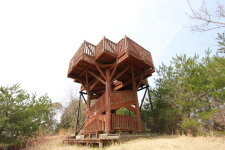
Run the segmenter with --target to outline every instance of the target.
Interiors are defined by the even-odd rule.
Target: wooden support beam
[[[128,65],[131,65],[135,68],[142,71],[143,73],[144,70],[133,65],[127,62],[124,62]]]
[[[87,91],[87,89],[85,85],[86,85],[86,83],[80,80],[78,80],[82,85],[85,90]]]
[[[93,121],[100,115],[103,115],[100,113],[104,113],[102,112],[106,111],[106,107],[105,106],[103,107],[91,118],[86,121],[85,120],[85,125],[88,125]],[[106,120],[106,119],[105,118],[105,120]]]
[[[113,70],[110,76],[110,81],[111,81],[114,75],[118,65],[114,66]]]
[[[99,77],[91,71],[88,71],[88,73],[89,73],[94,76],[94,77],[100,81],[104,84],[106,84],[106,82],[104,81]]]
[[[94,93],[98,93],[101,94],[105,92],[105,90],[102,90]]]
[[[95,86],[99,83],[99,80],[95,78],[90,82],[91,87],[90,85],[90,91],[92,91]]]
[[[80,94],[78,107],[78,111],[76,112],[78,112],[76,118],[76,124],[75,131],[74,135],[76,136],[78,134],[77,130],[78,132],[78,126],[80,119],[79,121],[80,117],[79,119],[80,115],[80,111],[81,99],[81,92]]]
[[[118,74],[110,83],[111,84],[122,75],[131,67],[129,65],[128,67]]]
[[[135,92],[136,90],[136,83],[134,71],[133,66],[131,67],[132,77],[132,88]]]
[[[94,87],[98,84],[99,80],[97,78],[96,80],[92,85],[91,83],[90,90],[91,91],[92,91]]]
[[[106,78],[104,74],[98,64],[96,62],[96,67],[104,79],[106,80]]]
[[[86,86],[87,98],[86,107],[86,111],[89,110],[90,106],[90,87],[88,77],[88,73],[86,70],[85,75],[86,80],[86,84],[87,88]],[[85,116],[85,122],[88,120],[89,116],[87,113]],[[85,123],[85,128],[87,126]]]
[[[88,115],[89,116],[94,116],[95,114],[95,112],[89,110],[86,112]]]
[[[99,64],[100,67],[105,68],[114,66],[114,62],[113,64]]]
[[[132,83],[132,80],[129,80],[124,83],[122,83],[122,87],[119,87],[121,88],[126,86]],[[135,81],[140,79],[141,77],[141,75],[137,75],[135,78]],[[115,90],[119,89],[116,87],[113,89]]]
[[[131,69],[132,75],[132,85],[133,89],[135,92],[136,105],[137,113],[136,115],[138,120],[138,129],[140,133],[142,131],[142,127],[140,115],[140,110],[139,106],[138,101],[137,91],[136,92],[137,89],[136,90],[136,86],[137,88],[136,83],[134,75],[134,70],[132,65]]]
[[[79,76],[80,77],[93,65],[91,64],[86,68],[85,69]]]
[[[117,97],[118,96],[113,95],[109,97],[114,101],[118,103],[123,103],[123,100],[120,99],[120,98]],[[136,108],[133,107],[129,105],[129,106],[128,105],[127,106],[124,106],[126,108],[135,113],[137,113],[137,111]],[[130,105],[133,105],[136,104],[134,100],[133,101],[134,103]],[[131,100],[132,101],[132,100]],[[112,104],[111,104],[112,105]]]
[[[131,111],[135,113],[136,115],[137,113],[137,109],[129,105],[130,106],[126,106],[124,107]]]
[[[115,61],[109,69],[110,70],[111,70],[115,67],[113,66],[116,66],[118,62],[117,60],[116,63]]]
[[[80,91],[84,91],[86,89],[83,86],[80,87]],[[82,85],[82,84],[81,84]]]
[[[106,114],[105,129],[107,134],[110,133],[111,129],[111,115],[110,100],[111,85],[110,82],[110,71],[108,70],[106,70],[106,87],[105,98]]]
[[[143,72],[141,75],[141,78],[140,78],[138,83],[136,87],[136,90],[135,91],[138,89],[142,82],[144,77]]]
[[[87,107],[87,111],[90,107],[90,95],[91,97],[90,92],[90,87],[88,77],[88,73],[87,70],[85,76],[86,74],[86,84],[87,88],[86,86],[87,98],[87,106],[86,104]]]

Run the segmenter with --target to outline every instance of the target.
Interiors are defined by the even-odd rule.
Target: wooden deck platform
[[[135,76],[144,72],[145,72],[144,78],[143,80],[152,75],[154,71],[154,66],[152,58],[151,53],[133,41],[126,36],[117,43],[115,43],[104,37],[96,46],[86,41],[83,42],[83,43],[72,58],[70,62],[68,73],[68,77],[74,79],[75,82],[81,83],[86,81],[85,72],[88,70],[92,75],[88,75],[89,81],[94,82],[95,78],[93,75],[94,74],[98,76],[104,80],[104,76],[99,72],[99,68],[103,68],[112,70],[115,65],[117,66],[116,72],[115,72],[113,77],[118,76],[122,71],[127,70],[123,74],[116,79],[123,83],[130,78],[131,70],[126,68],[129,66],[133,66],[134,68]],[[102,91],[104,94],[105,87],[102,82],[98,82],[96,87],[100,87],[92,92]],[[126,86],[127,88],[132,83],[127,83]],[[121,84],[120,87],[115,88],[117,89],[121,88]],[[143,86],[143,84],[139,86]]]
[[[117,139],[63,139],[63,143],[66,144],[77,144],[75,145],[85,144],[87,146],[91,146],[91,144],[99,144],[99,148],[102,149],[105,144],[111,144],[119,140]]]
[[[75,137],[69,137],[65,139],[63,139],[63,143],[66,144],[72,144],[81,145],[92,146],[94,144],[98,144],[100,149],[104,148],[102,147],[104,146],[112,144],[116,142],[124,142],[126,141],[135,139],[140,138],[151,138],[151,137],[156,135],[154,134],[128,134],[122,135],[114,134],[108,135],[104,134],[100,134],[99,138],[94,138],[88,139],[90,138],[84,139],[75,139]]]

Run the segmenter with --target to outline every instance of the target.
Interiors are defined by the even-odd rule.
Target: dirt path
[[[103,148],[106,150],[169,150],[221,150],[225,150],[225,137],[215,138],[217,137],[197,137],[177,136],[158,136],[148,139],[140,139],[134,140],[121,144],[115,144],[109,147]],[[70,145],[62,144],[62,137],[56,136],[50,136],[41,141],[34,143],[31,147],[27,147],[27,148],[23,150],[89,150],[98,149],[96,148],[91,148],[83,146],[84,147],[79,147],[74,145]]]

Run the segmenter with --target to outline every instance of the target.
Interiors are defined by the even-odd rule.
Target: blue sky
[[[6,1],[0,1],[0,75],[0,85],[5,86],[20,83],[22,87],[30,93],[37,92],[38,96],[47,92],[54,101],[59,101],[64,89],[73,84],[72,80],[67,78],[67,71],[69,64],[71,58],[84,40],[96,45],[104,36],[113,41],[117,42],[126,35],[151,52],[156,68],[163,62],[169,65],[171,58],[178,54],[186,54],[191,57],[196,53],[204,57],[204,52],[209,46],[216,44],[215,37],[217,32],[223,32],[222,28],[216,31],[204,33],[192,33],[189,29],[184,27],[196,22],[194,22],[188,19],[185,13],[190,13],[190,9],[186,0],[115,0],[111,1],[101,0],[72,0],[63,1],[61,0],[41,0],[37,1],[25,0],[15,1],[17,0],[10,0]],[[200,5],[201,0],[189,0],[196,10]],[[157,77],[156,72],[149,80],[150,84],[154,87],[154,82],[153,78]],[[215,7],[214,1],[207,1],[210,7]]]

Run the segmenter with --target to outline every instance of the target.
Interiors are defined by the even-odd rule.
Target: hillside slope
[[[214,150],[212,149],[221,150],[225,150],[225,137],[198,137],[178,136],[158,136],[148,139],[138,139],[126,142],[126,143],[119,144],[115,144],[104,148],[106,150],[166,150],[170,149],[173,150],[177,149],[182,150]],[[45,149],[52,150],[91,150],[96,149],[83,146],[81,147],[74,145],[72,145],[62,144],[62,137],[58,136],[50,136],[48,137],[47,137],[43,140],[33,144],[32,146],[28,147],[23,150],[47,150]]]

